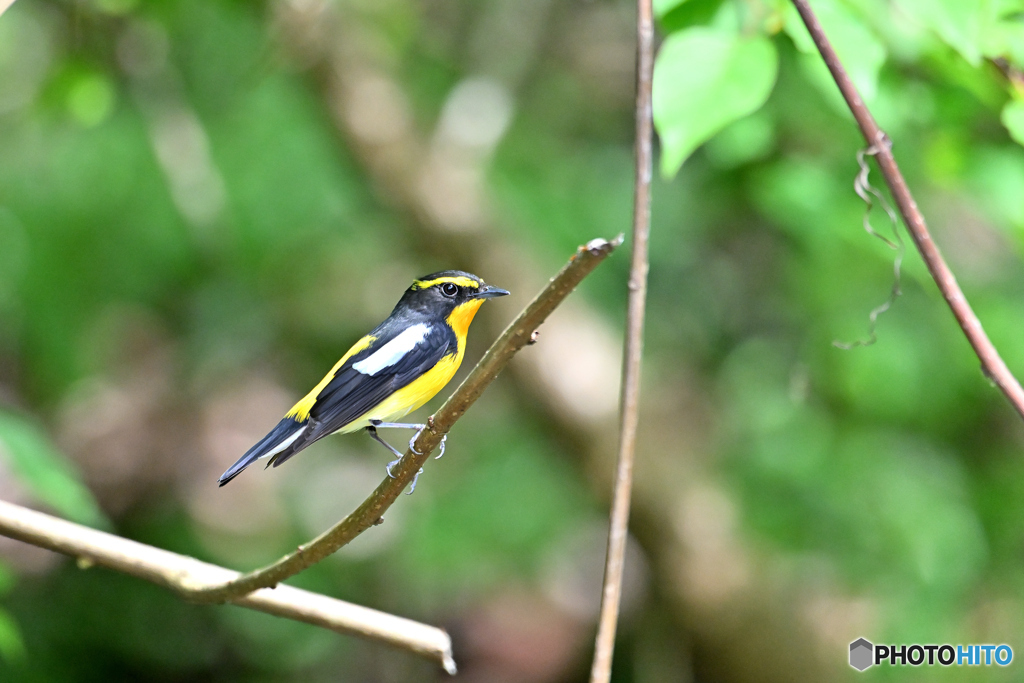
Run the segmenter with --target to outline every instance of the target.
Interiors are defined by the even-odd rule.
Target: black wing
[[[410,383],[437,364],[443,357],[457,348],[457,340],[446,324],[431,325],[423,339],[395,363],[372,375],[360,372],[352,366],[373,353],[361,353],[356,355],[335,373],[334,377],[319,393],[310,412],[308,423],[310,428],[287,450],[275,456],[272,463],[276,467],[303,448],[349,424],[369,411],[395,392]]]

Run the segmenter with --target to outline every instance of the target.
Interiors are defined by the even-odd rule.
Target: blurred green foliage
[[[879,595],[890,642],[951,642],[972,632],[963,620],[979,591],[1001,591],[1007,571],[1020,577],[1020,548],[1008,552],[1004,532],[1020,540],[1021,527],[1014,514],[993,502],[1020,470],[1021,430],[977,372],[977,361],[948,320],[915,254],[905,266],[912,281],[894,310],[881,318],[878,344],[844,353],[828,348],[828,338],[862,338],[850,307],[863,306],[867,282],[879,282],[879,269],[857,254],[867,250],[889,261],[893,256],[853,230],[864,208],[850,190],[855,130],[835,87],[794,8],[783,2],[760,5],[721,3],[707,21],[742,41],[786,31],[798,53],[784,42],[779,82],[764,110],[733,124],[742,112],[707,106],[700,116],[718,116],[717,126],[733,125],[709,144],[707,161],[724,169],[730,166],[729,138],[763,158],[764,121],[776,121],[775,136],[786,152],[755,165],[747,190],[754,209],[780,229],[788,244],[768,324],[746,329],[719,374],[729,427],[723,445],[732,453],[728,467],[741,491],[750,527],[800,557],[826,556],[855,592]],[[1009,134],[1019,142],[1020,51],[1024,44],[1023,4],[918,0],[883,4],[822,0],[811,3],[857,87],[890,136],[928,218],[966,284],[989,332],[1011,366],[1020,370],[1024,321],[1020,301],[1024,152],[992,124],[999,115]],[[667,99],[698,100],[710,86],[693,80],[717,76],[720,92],[733,85],[721,57],[696,69],[663,48],[658,59],[661,113],[656,99],[655,117],[663,144],[663,171],[674,174],[692,148],[712,135],[706,120],[669,110]],[[674,17],[688,5],[676,3],[659,8],[672,31],[665,44],[696,31]],[[828,108],[808,107],[806,86],[817,88]],[[1015,620],[1012,631],[989,636],[1013,643],[1021,623]],[[697,138],[684,146],[675,142],[682,130]],[[794,321],[808,333],[805,341],[794,338]],[[886,221],[876,210],[876,229]]]
[[[583,241],[627,229],[632,201],[632,10],[629,2],[236,1],[18,1],[0,22],[0,494],[139,540],[243,569],[275,558],[348,512],[382,477],[383,456],[359,436],[328,440],[280,470],[250,473],[218,493],[214,479],[337,359],[345,346],[383,318],[412,276],[463,263],[499,240],[514,242],[542,277]],[[869,312],[891,288],[893,253],[860,229],[864,206],[852,188],[861,139],[795,13],[784,0],[669,0],[655,3],[664,40],[657,64],[655,106],[664,176],[655,182],[641,473],[648,467],[682,499],[698,475],[721,489],[740,514],[739,541],[756,581],[779,588],[781,604],[820,594],[850,607],[823,646],[829,673],[844,675],[846,630],[881,642],[1006,642],[1024,652],[1024,429],[987,380],[911,248],[904,263],[903,297],[879,320],[876,344],[842,352],[831,344],[866,337]],[[295,579],[296,585],[451,628],[471,680],[584,681],[592,620],[542,601],[597,565],[578,544],[603,519],[604,419],[582,427],[530,393],[529,380],[503,377],[453,432],[446,458],[430,466],[417,490],[347,550]],[[1024,373],[1024,125],[1021,121],[1024,7],[1018,0],[813,0],[827,31],[884,130],[941,247],[1010,368]],[[194,607],[135,579],[43,559],[13,544],[0,549],[0,681],[183,680],[425,680],[435,669],[407,655],[241,609]],[[481,232],[430,231],[397,172],[380,171],[340,91],[367,72],[381,72],[405,99],[404,119],[373,118],[373,131],[392,124],[437,154],[453,91],[480,74],[502,83],[513,101],[509,126],[480,162],[480,181],[495,217]],[[722,630],[703,626],[674,591],[674,573],[698,551],[679,547],[676,499],[666,504],[640,485],[636,526],[651,573],[646,597],[624,623],[615,680],[734,679]],[[619,335],[627,260],[618,254],[580,289],[601,325]],[[482,312],[467,361],[486,346],[483,326],[508,319],[533,293],[519,292]],[[479,644],[490,641],[528,644],[507,653]],[[550,670],[527,662],[535,649],[548,653]],[[962,677],[1000,679],[1008,671],[974,670]]]
[[[5,462],[5,468],[25,486],[38,501],[52,508],[68,519],[84,524],[100,527],[108,525],[90,492],[82,483],[74,467],[53,447],[39,430],[23,419],[7,414],[0,413],[0,456]]]

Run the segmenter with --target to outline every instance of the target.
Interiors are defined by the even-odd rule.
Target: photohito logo
[[[864,638],[859,638],[849,644],[849,665],[859,671],[863,671],[872,666],[886,663],[892,666],[920,666],[924,664],[931,666],[937,664],[943,666],[989,666],[993,665],[1006,666],[1012,662],[1013,656],[1012,648],[1005,644],[937,645],[933,644],[891,645],[875,645]]]

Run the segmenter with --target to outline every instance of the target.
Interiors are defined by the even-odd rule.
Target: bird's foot
[[[390,478],[395,479],[396,475],[392,471],[393,467],[401,462],[401,456],[386,465],[386,472]]]
[[[423,425],[414,435],[409,442],[409,448],[415,455],[422,455],[424,454],[415,448],[415,442],[421,434],[427,427],[427,425]],[[445,454],[445,445],[447,437],[446,433],[439,444],[440,452],[434,459],[439,459]]]
[[[415,443],[418,438],[427,427],[428,426],[424,424],[418,429],[410,439],[408,444],[409,448],[414,454],[419,455],[423,455],[423,453],[419,451],[415,448]]]
[[[411,495],[414,491],[419,477],[423,472],[423,468],[420,468],[414,477],[409,490],[406,493],[406,495]]]

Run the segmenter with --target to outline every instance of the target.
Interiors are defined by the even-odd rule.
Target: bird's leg
[[[371,418],[369,421],[372,426],[376,428],[387,428],[410,429],[421,430],[427,425],[416,423],[399,423],[385,422]]]
[[[415,454],[422,455],[414,446],[415,441],[428,425],[422,424],[384,422],[379,420],[371,419],[370,424],[366,429],[370,436],[381,444],[398,457],[386,466],[387,475],[394,480],[395,476],[392,472],[392,468],[399,463],[404,455],[381,438],[377,432],[377,428],[393,428],[416,429],[417,431],[410,440],[409,445],[410,450]],[[406,495],[411,495],[414,491],[419,477],[424,469],[419,468]],[[440,453],[435,459],[441,458],[444,454],[447,435],[445,433],[440,443]]]
[[[392,468],[399,463],[404,455],[380,437],[377,433],[375,426],[368,426],[366,429],[367,433],[375,440],[384,446],[391,452],[397,456],[397,458],[386,465],[386,470],[389,477],[394,478],[396,477],[392,473]]]
[[[414,445],[416,440],[428,426],[427,424],[405,423],[393,423],[370,419],[370,423],[375,428],[392,428],[413,429],[417,430],[409,442],[409,449],[414,453],[418,455],[422,455],[422,453],[416,449]],[[445,444],[447,437],[446,433],[440,443],[440,454],[434,459],[439,459],[444,455],[445,449]]]
[[[375,426],[368,426],[366,429],[370,436],[384,446],[391,452],[400,458],[405,454],[403,454],[380,437],[377,432]]]

